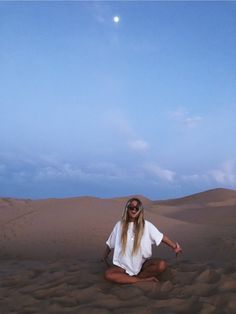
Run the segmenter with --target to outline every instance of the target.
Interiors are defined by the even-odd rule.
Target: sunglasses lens
[[[132,211],[138,212],[139,210],[139,208],[137,207],[133,207],[131,206],[130,205],[129,210]]]

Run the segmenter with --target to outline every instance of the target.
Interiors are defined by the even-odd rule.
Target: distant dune
[[[196,223],[201,224],[207,224],[227,226],[235,226],[236,218],[236,190],[231,190],[219,188],[219,189],[210,190],[205,192],[199,193],[182,198],[164,201],[156,201],[152,203],[152,209],[161,214],[165,216],[170,217],[188,222]]]
[[[92,197],[79,197],[59,199],[29,200],[6,198],[0,198],[1,229],[0,236],[0,245],[1,255],[7,257],[30,258],[67,257],[88,255],[90,257],[96,257],[98,250],[102,250],[106,239],[111,231],[114,224],[120,219],[126,202],[131,196],[107,199]],[[236,217],[236,190],[216,189],[177,199],[162,201],[152,201],[139,195],[144,204],[146,218],[152,221],[162,231],[181,241],[188,249],[186,253],[187,258],[200,258],[201,254],[196,253],[191,247],[193,243],[210,242],[220,237],[222,241],[227,238],[226,248],[232,250],[228,245],[232,243],[230,232],[235,227]],[[206,258],[215,258],[211,249]],[[216,257],[220,259],[225,258],[224,252]],[[205,252],[206,244],[201,248]]]
[[[213,189],[206,191],[194,194],[180,198],[168,200],[160,201],[156,201],[159,203],[163,203],[171,205],[171,204],[175,205],[193,203],[202,203],[215,202],[226,201],[230,199],[235,199],[236,197],[236,190],[220,188],[215,188],[217,189]]]
[[[129,197],[106,199],[91,197],[82,197],[62,199],[28,200],[5,198],[0,198],[0,261],[1,265],[0,280],[0,313],[78,313],[82,314],[133,313],[198,313],[202,314],[213,313],[236,313],[235,293],[236,289],[236,190],[216,189],[176,199],[161,201],[152,201],[139,195],[144,204],[146,219],[151,221],[165,234],[182,245],[185,254],[176,260],[172,251],[162,244],[157,248],[153,248],[153,255],[167,259],[170,270],[161,278],[159,283],[147,283],[121,286],[106,282],[103,277],[105,266],[100,261],[106,240],[116,222],[120,219],[126,202]]]

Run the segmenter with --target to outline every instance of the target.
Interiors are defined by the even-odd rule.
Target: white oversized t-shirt
[[[122,253],[121,236],[122,226],[120,221],[116,224],[106,243],[111,249],[114,249],[113,260],[113,264],[122,268],[131,276],[136,275],[139,273],[145,260],[151,257],[152,253],[152,244],[156,244],[158,246],[161,242],[163,238],[163,234],[151,223],[145,219],[144,232],[141,241],[139,250],[137,254],[133,255],[132,254],[134,239],[134,231],[133,233],[134,223],[130,221],[127,233],[127,241],[126,250],[124,256]]]

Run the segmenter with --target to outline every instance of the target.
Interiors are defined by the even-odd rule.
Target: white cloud
[[[31,156],[0,156],[0,181],[12,186],[21,184],[30,185],[51,184],[56,182],[71,185],[71,187],[78,183],[82,185],[102,185],[111,186],[116,183],[122,186],[131,180],[130,178],[134,179],[130,186],[136,182],[143,182],[146,188],[151,187],[156,184],[165,185],[170,189],[174,189],[181,186],[181,191],[189,191],[189,189],[194,192],[194,189],[200,190],[213,188],[217,186],[232,188],[236,188],[236,160],[228,160],[216,167],[209,168],[204,171],[182,173],[176,169],[171,170],[163,167],[155,162],[143,162],[142,158],[137,160],[132,160],[132,164],[128,164],[121,162],[114,162],[107,160],[84,161],[83,163],[71,160],[63,160],[57,156],[39,156],[35,157]],[[148,144],[141,139],[128,142],[131,149],[140,152],[145,152],[148,148]],[[145,158],[149,157],[145,154]]]
[[[171,111],[169,114],[171,118],[190,128],[193,128],[198,126],[203,119],[201,116],[192,116],[188,113],[186,109],[182,108],[179,108],[174,111]]]
[[[203,119],[203,118],[199,116],[194,116],[196,117],[188,117],[184,119],[184,122],[186,126],[191,127],[196,127]]]
[[[47,165],[39,168],[34,178],[37,181],[45,180],[50,179],[56,179],[77,178],[84,177],[85,173],[79,168],[73,166],[68,163],[64,163],[66,164],[61,164],[60,167],[55,165]]]
[[[219,169],[215,169],[209,172],[209,174],[217,183],[224,184],[236,184],[236,164],[234,161],[230,160],[229,161],[225,161]]]
[[[212,177],[208,174],[210,173],[202,173],[198,174],[194,173],[196,174],[179,174],[177,180],[180,184],[192,185],[193,184],[195,186],[208,186],[212,184],[213,182]]]
[[[195,182],[202,179],[202,176],[198,174],[190,174],[186,175],[181,175],[181,180],[185,181],[186,182],[190,182],[188,181]]]
[[[236,184],[236,162],[231,160],[228,160],[221,164],[219,168],[216,168],[212,170],[206,171],[205,173],[197,174],[190,174],[180,175],[179,178],[181,182],[187,183],[187,182],[191,183],[206,184],[204,183],[210,184],[215,183],[223,185],[231,185],[231,186]]]
[[[121,178],[125,175],[123,170],[116,165],[116,164],[108,162],[97,162],[99,163],[90,164],[86,167],[86,171],[95,176],[101,176],[109,178]]]
[[[130,142],[129,143],[129,147],[133,150],[139,152],[146,152],[148,148],[148,146],[149,146],[147,142],[143,140],[135,140]]]
[[[78,180],[94,182],[98,180],[122,179],[125,175],[123,170],[113,163],[107,162],[88,163],[83,165],[84,166],[79,166],[73,163],[60,161],[55,161],[55,163],[51,161],[52,162],[45,163],[39,166],[34,177],[35,181],[39,181],[56,180],[54,179],[63,180]]]
[[[174,171],[167,169],[162,168],[159,166],[155,164],[151,163],[144,165],[145,170],[146,170],[151,174],[158,178],[169,182],[173,182],[175,178],[176,174]]]
[[[114,109],[113,107],[113,110],[109,110],[104,113],[103,112],[102,118],[103,124],[108,127],[107,128],[109,132],[109,129],[112,133],[114,131],[121,136],[122,146],[125,142],[126,143],[130,149],[136,152],[143,153],[147,151],[149,147],[149,144],[145,140],[137,138],[138,137],[133,126],[134,124],[135,126],[135,121],[132,120],[132,117],[127,118],[118,108]]]
[[[187,114],[186,110],[184,108],[180,107],[180,108],[175,109],[177,110],[171,111],[169,113],[170,117],[174,119],[183,119]]]

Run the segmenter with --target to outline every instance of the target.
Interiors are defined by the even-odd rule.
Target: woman
[[[165,261],[160,259],[151,259],[152,251],[152,244],[158,245],[163,242],[173,249],[176,255],[182,252],[182,250],[179,244],[174,242],[164,235],[152,224],[148,221],[144,219],[144,213],[142,202],[137,198],[131,198],[127,203],[121,220],[115,226],[106,243],[106,249],[103,256],[103,260],[108,264],[108,257],[112,249],[114,249],[113,260],[114,266],[108,268],[105,273],[105,279],[118,283],[134,283],[142,281],[157,281],[159,280],[155,277],[166,269],[167,265]]]

